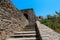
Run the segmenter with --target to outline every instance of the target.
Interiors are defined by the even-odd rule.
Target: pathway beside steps
[[[59,37],[60,39],[60,34],[59,34],[46,26],[42,24],[38,21],[36,21],[37,25],[41,35],[42,39],[43,40],[60,40]]]

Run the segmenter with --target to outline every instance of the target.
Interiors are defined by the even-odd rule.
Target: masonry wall
[[[32,8],[31,9],[27,9],[21,10],[23,14],[29,22],[31,26],[32,25],[35,23],[36,19],[36,17]]]
[[[16,8],[12,3],[10,0],[0,0],[0,40],[4,40],[8,37],[10,37],[8,36],[14,33],[14,32],[18,32],[19,31],[20,32],[25,26],[29,24],[28,20],[24,17],[23,13]]]

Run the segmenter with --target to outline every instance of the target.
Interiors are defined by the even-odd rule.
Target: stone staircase
[[[13,35],[9,35],[11,36],[5,40],[40,40],[40,39],[35,29],[35,27],[36,26],[32,25],[30,26],[25,27],[23,31],[14,33]]]
[[[11,37],[6,40],[36,40],[36,31],[23,31],[21,32],[17,32],[13,35],[9,36]]]
[[[37,26],[35,25],[34,27],[33,25],[31,25],[24,28],[24,30],[20,32],[13,33],[15,34],[10,36],[11,37],[5,40],[60,40],[60,34],[57,33],[57,32],[54,31],[55,31],[49,28],[50,28],[42,24],[39,21],[36,21],[37,24]],[[38,36],[41,35],[41,37]],[[35,26],[36,26],[36,29]],[[37,29],[39,29],[37,30]],[[38,31],[39,30],[39,32]],[[38,28],[37,27],[38,27]],[[42,38],[42,39],[41,39]]]

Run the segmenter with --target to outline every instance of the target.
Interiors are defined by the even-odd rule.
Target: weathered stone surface
[[[36,20],[36,15],[35,17],[34,11],[31,7],[30,9],[25,9],[21,10],[21,11],[28,21],[29,21],[30,25],[31,25],[35,24]]]
[[[42,24],[38,21],[36,21],[37,25],[41,35],[42,39],[43,40],[59,40],[60,38],[60,34],[51,29],[46,26]]]
[[[20,31],[27,25],[29,25],[29,23],[27,19],[25,17],[21,11],[20,11],[12,4],[10,0],[0,0],[0,40],[3,40],[7,38],[8,36],[9,38],[9,35],[13,34],[15,32]]]

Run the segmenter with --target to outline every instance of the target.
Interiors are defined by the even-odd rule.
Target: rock
[[[0,0],[0,40],[3,40],[7,38],[8,37],[10,37],[8,36],[15,33],[13,32],[17,32],[18,30],[18,32],[22,30],[26,25],[29,25],[29,22],[28,21],[24,16],[21,11],[20,11],[12,4],[10,0]]]

